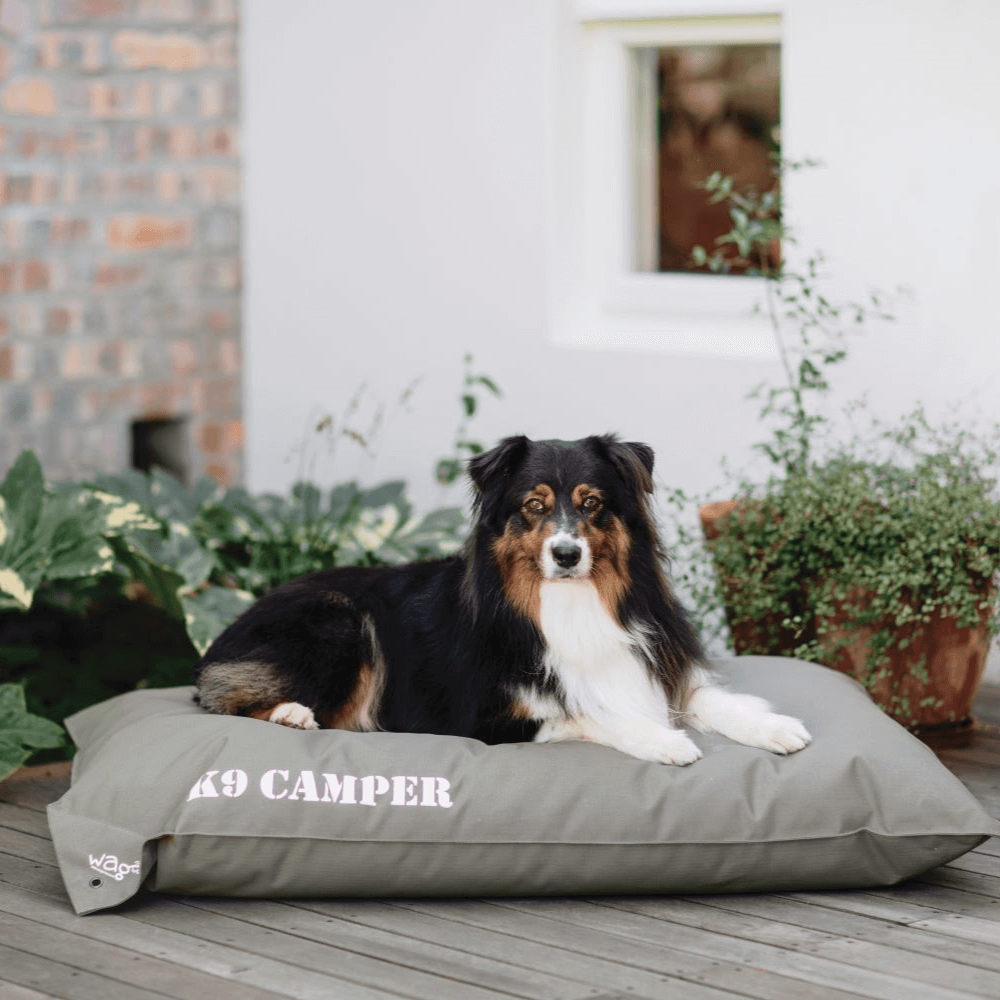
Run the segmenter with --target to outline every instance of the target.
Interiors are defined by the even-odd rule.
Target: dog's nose
[[[552,555],[556,563],[562,568],[567,569],[573,567],[580,561],[581,555],[581,550],[580,546],[572,542],[561,542],[552,546]]]

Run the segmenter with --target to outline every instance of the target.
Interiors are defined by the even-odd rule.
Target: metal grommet
[[[89,881],[89,886],[92,888],[98,888],[103,885],[103,881],[101,878],[95,877]]]

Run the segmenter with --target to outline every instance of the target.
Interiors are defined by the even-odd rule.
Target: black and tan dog
[[[647,446],[606,435],[569,442],[509,438],[468,463],[475,494],[475,524],[462,554],[444,560],[400,566],[331,569],[292,580],[262,598],[220,635],[197,667],[198,701],[208,711],[249,716],[294,727],[439,733],[499,742],[587,738],[643,759],[683,765],[701,755],[679,723],[781,754],[801,749],[811,740],[801,721],[774,713],[763,699],[718,688],[703,667],[699,640],[664,576],[664,555],[649,507],[654,452]]]

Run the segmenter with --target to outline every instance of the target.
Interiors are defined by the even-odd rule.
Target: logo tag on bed
[[[334,804],[375,806],[382,805],[452,808],[451,785],[447,779],[437,776],[379,775],[353,776],[300,770],[296,775],[285,769],[268,769],[253,784],[261,796],[272,801],[301,801]],[[212,770],[201,775],[189,792],[186,800],[233,798],[241,797],[251,785],[248,774],[240,768],[222,771]]]
[[[103,854],[98,857],[88,854],[89,865],[92,869],[102,874],[109,875],[117,881],[122,881],[127,874],[140,874],[140,862],[131,863],[121,862],[115,854]]]

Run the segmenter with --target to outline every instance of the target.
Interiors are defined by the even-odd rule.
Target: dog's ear
[[[651,493],[655,490],[652,475],[654,464],[654,450],[646,444],[638,442],[623,442],[605,438],[608,456],[618,471],[627,482],[647,493]]]
[[[470,459],[467,466],[468,473],[478,493],[486,493],[499,481],[509,476],[523,460],[531,441],[525,435],[507,437],[492,449]]]
[[[639,460],[649,476],[651,477],[654,466],[654,451],[649,445],[639,442],[626,442],[621,446],[630,450]]]

